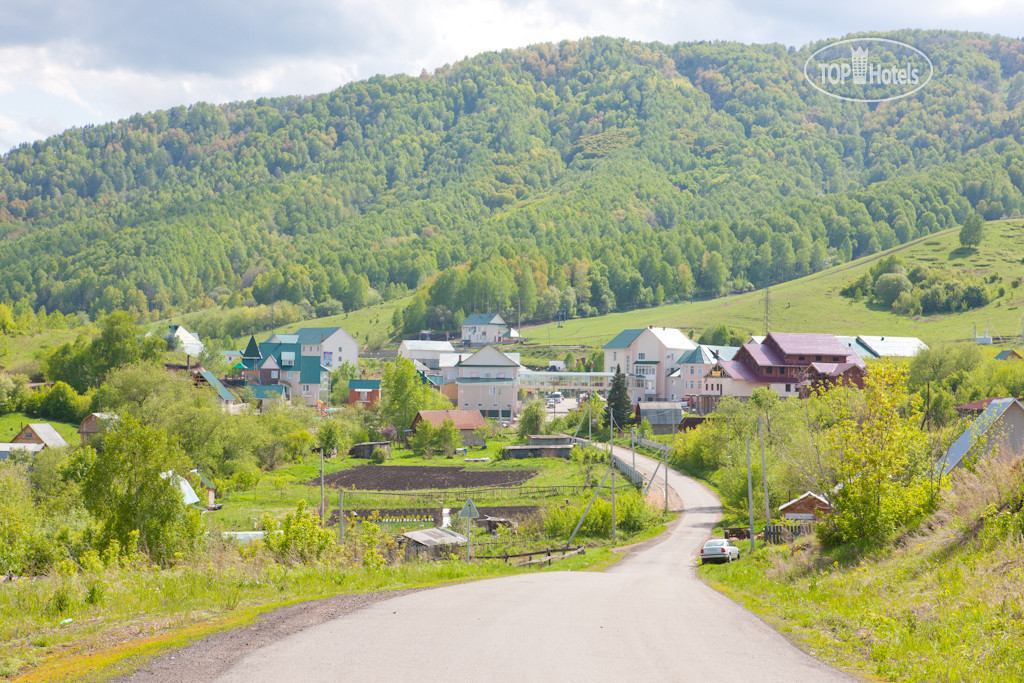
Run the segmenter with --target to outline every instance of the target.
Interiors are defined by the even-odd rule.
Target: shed
[[[349,454],[355,458],[370,459],[374,450],[378,448],[386,449],[390,456],[391,448],[391,443],[388,441],[379,441],[375,442],[364,442],[353,445],[349,450]]]
[[[996,360],[1004,361],[1009,360],[1020,360],[1024,359],[1017,351],[1011,349],[1009,350],[1004,350],[997,354],[995,357]]]
[[[172,482],[181,493],[184,504],[187,506],[200,504],[200,500],[189,482],[184,478],[176,474],[172,471],[168,471],[160,474],[160,476],[165,479],[170,478]]]
[[[479,410],[465,409],[467,410],[423,410],[418,412],[411,425],[411,429],[415,430],[420,422],[426,421],[436,428],[441,427],[446,419],[450,419],[461,435],[463,444],[467,446],[484,446],[483,440],[475,434],[476,430],[487,427],[487,423]]]
[[[786,520],[814,520],[816,515],[832,513],[832,507],[828,500],[810,491],[808,491],[800,496],[782,505],[778,509]]]
[[[943,475],[947,475],[970,458],[979,458],[989,453],[995,454],[1003,462],[1013,462],[1024,458],[1024,404],[1014,398],[1004,398],[992,401],[950,447],[945,455],[938,463]]]
[[[405,532],[403,536],[405,540],[405,554],[407,560],[418,559],[424,557],[437,559],[452,553],[455,548],[467,543],[467,537],[442,527]]]
[[[573,437],[567,434],[552,434],[548,435],[531,435],[527,438],[530,445],[542,446],[573,445]]]
[[[521,445],[508,445],[503,448],[503,452],[506,457],[512,459],[518,459],[538,457],[555,457],[565,459],[569,459],[572,451],[576,446],[572,444],[531,444]]]

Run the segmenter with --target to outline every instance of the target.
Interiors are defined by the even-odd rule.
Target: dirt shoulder
[[[253,651],[308,628],[316,626],[382,601],[428,589],[424,587],[337,596],[304,602],[277,609],[262,615],[251,625],[218,633],[199,640],[183,648],[174,650],[153,659],[130,674],[114,680],[122,681],[211,680]]]

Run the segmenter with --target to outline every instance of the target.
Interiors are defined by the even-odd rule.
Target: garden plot
[[[538,470],[482,470],[459,467],[362,465],[326,475],[325,484],[333,489],[340,488],[373,491],[407,491],[433,489],[477,488],[520,485],[534,476]],[[321,478],[317,477],[305,483],[311,486],[319,486]]]

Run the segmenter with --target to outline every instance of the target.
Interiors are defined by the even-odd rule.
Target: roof
[[[628,348],[644,330],[642,329],[628,329],[621,332],[601,348],[608,350],[613,349],[621,349]]]
[[[421,545],[429,547],[444,545],[459,545],[464,544],[468,541],[465,536],[444,528],[432,528],[405,532],[403,536]]]
[[[760,344],[749,342],[743,345],[743,347],[758,366],[783,366],[788,365],[785,360],[778,353],[775,348],[766,344]]]
[[[846,372],[852,368],[861,366],[854,363],[834,363],[812,362],[810,368],[823,375],[832,376],[839,376]]]
[[[1014,398],[994,399],[979,417],[974,420],[971,424],[950,447],[945,455],[939,462],[943,475],[947,475],[962,462],[972,448],[993,425],[997,423],[1007,410],[1016,405],[1018,409],[1024,410],[1024,406]]]
[[[275,385],[248,385],[247,389],[251,389],[255,399],[283,399],[286,395],[287,385],[281,384]]]
[[[518,354],[505,354],[491,345],[485,346],[469,357],[460,361],[457,365],[461,367],[473,366],[478,367],[517,367],[521,364],[518,361]],[[517,356],[514,360],[513,355]],[[487,360],[489,356],[491,360]]]
[[[295,333],[298,343],[306,345],[318,345],[343,328],[334,325],[333,327],[307,327],[301,328]]]
[[[233,402],[235,398],[212,372],[200,369],[199,374],[217,393],[219,400]]]
[[[53,426],[48,423],[31,423],[28,425],[45,446],[53,448],[67,447],[68,445],[64,438],[59,434]]]
[[[669,349],[692,349],[696,347],[696,343],[691,340],[680,330],[676,328],[652,327],[647,328],[659,341],[663,345]]]
[[[1021,359],[1021,355],[1014,350],[1010,349],[1011,350],[1004,350],[995,356],[995,360],[1006,360],[1014,358]]]
[[[958,406],[955,409],[959,411],[983,411],[994,401],[1014,397],[993,397],[972,402]]]
[[[274,334],[264,343],[299,344],[299,334]]]
[[[862,344],[857,337],[836,335],[839,342],[854,352],[863,359],[877,359],[879,356],[866,346]]]
[[[488,425],[479,410],[420,410],[414,420],[414,424],[420,420],[428,422],[436,427],[440,427],[446,419],[451,419],[457,429],[461,431],[466,430],[474,430]]]
[[[507,323],[497,313],[491,314],[474,313],[470,315],[463,321],[462,326],[496,325],[506,325]]]
[[[367,391],[380,390],[381,386],[381,379],[353,379],[348,381],[348,390],[363,390]]]
[[[681,355],[676,364],[712,364],[719,360],[732,360],[738,351],[740,347],[709,345],[698,344],[697,347]]]
[[[12,451],[17,450],[21,450],[32,453],[37,453],[46,447],[46,444],[24,443],[0,443],[0,461],[7,459]]]
[[[915,357],[920,351],[928,350],[928,346],[922,341],[915,337],[903,337],[861,335],[857,338],[861,344],[869,348],[873,354],[879,357],[887,356],[898,357]]]
[[[454,352],[454,347],[450,342],[446,341],[424,340],[403,340],[401,343],[408,351],[414,351],[448,352],[449,353]]]
[[[441,353],[439,356],[438,366],[443,369],[453,367],[463,360],[467,359],[473,355],[473,352],[456,353]]]
[[[253,335],[251,335],[248,343],[245,349],[242,353],[242,357],[245,359],[258,359],[262,357],[259,347]]]
[[[807,492],[796,498],[787,502],[777,508],[781,512],[786,508],[808,497],[812,497],[819,501],[823,504],[830,507],[832,507],[828,500],[808,490]]]
[[[171,471],[168,471],[160,474],[161,477],[165,479],[170,478],[172,482],[179,490],[182,496],[185,506],[198,504],[200,501],[194,490],[187,480]]]
[[[766,381],[744,363],[737,361],[719,361],[717,365],[732,379],[738,379],[752,383],[763,383]]]
[[[838,339],[831,334],[793,333],[771,332],[768,336],[785,355],[819,355],[846,356],[853,352],[850,348],[840,343]]]
[[[301,364],[299,374],[299,382],[303,384],[312,384],[319,385],[322,380],[322,373],[330,374],[330,370],[321,365],[318,358],[306,357]]]

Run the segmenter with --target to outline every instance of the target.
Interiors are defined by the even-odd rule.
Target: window
[[[271,373],[271,378],[276,380],[279,376],[279,372],[276,370],[272,370]]]
[[[799,360],[801,361],[803,361],[805,360],[805,356],[799,356]]]
[[[617,352],[613,352],[613,356],[612,359],[613,361],[617,360]]]
[[[488,394],[493,396],[494,395],[496,394],[496,388],[494,387],[489,387],[488,390]]]
[[[785,390],[786,392],[790,392],[792,391],[791,386],[793,385],[789,384],[786,384],[785,386]]]
[[[816,355],[815,357],[815,361],[820,361],[822,360],[822,356],[820,355]]]
[[[295,375],[294,371],[289,371],[287,374],[287,379],[294,379],[294,375]]]
[[[478,408],[481,407],[482,407],[482,403],[478,402]]]
[[[501,379],[505,378],[505,373],[503,372],[498,372],[496,376],[497,376],[497,378]]]
[[[834,356],[833,358],[833,362],[842,362],[840,357]]]
[[[772,374],[773,372],[773,368],[771,367],[766,367],[765,369],[765,373],[768,374]]]
[[[646,360],[645,359],[645,353],[641,352],[642,353],[638,353],[638,361]]]

